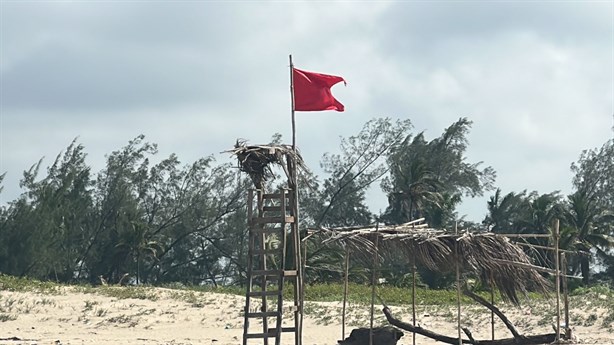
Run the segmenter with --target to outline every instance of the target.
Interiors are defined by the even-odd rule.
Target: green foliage
[[[82,146],[74,141],[47,170],[47,175],[39,177],[42,160],[25,172],[20,186],[26,190],[19,198],[0,210],[0,272],[18,276],[27,276],[66,282],[77,280],[97,284],[104,280],[109,283],[152,283],[178,280],[188,283],[240,281],[245,271],[246,231],[244,210],[246,179],[241,178],[227,165],[214,166],[213,157],[202,158],[190,165],[182,166],[177,157],[172,155],[156,164],[150,163],[158,151],[156,145],[146,142],[141,135],[107,157],[107,166],[92,179]]]
[[[130,286],[126,287],[100,287],[94,290],[97,293],[106,296],[113,297],[119,299],[136,299],[149,300],[156,301],[158,298],[157,294],[150,287],[140,286]]]
[[[387,162],[390,174],[382,183],[382,189],[388,194],[389,206],[386,211],[385,220],[391,223],[403,223],[423,216],[432,227],[452,227],[456,219],[455,208],[460,202],[463,196],[481,196],[485,190],[491,189],[495,178],[495,171],[490,167],[480,168],[481,163],[467,163],[465,155],[468,142],[467,136],[472,123],[466,118],[461,118],[446,129],[441,136],[430,141],[426,140],[423,132],[413,137],[409,135],[398,145],[394,147],[388,157]]]
[[[368,224],[372,222],[373,216],[365,204],[365,190],[373,183],[381,178],[387,171],[384,161],[389,152],[405,138],[411,126],[410,120],[393,122],[388,118],[381,118],[368,121],[358,134],[347,138],[341,138],[340,154],[324,153],[320,164],[322,168],[329,176],[324,181],[315,201],[316,205],[312,205],[311,209],[316,226],[347,226]]]
[[[592,300],[599,299],[598,296],[601,295],[607,296],[604,299],[614,303],[614,290],[607,285],[595,285],[591,286],[585,286],[574,289],[570,292],[570,296],[585,296],[588,300]]]
[[[232,285],[221,286],[207,285],[185,285],[178,283],[170,283],[168,284],[163,284],[162,287],[177,290],[183,290],[201,292],[211,292],[227,294],[238,295],[245,295],[245,288],[240,286]]]
[[[40,281],[35,279],[24,277],[18,277],[0,273],[0,291],[5,290],[3,291],[25,292],[23,291],[31,292],[38,292],[48,294],[56,294],[60,293],[60,289],[61,285],[53,282],[45,281]]]
[[[157,158],[157,146],[140,135],[107,156],[105,168],[95,174],[87,164],[84,147],[75,140],[44,170],[41,160],[24,172],[20,185],[23,192],[17,199],[0,206],[0,272],[17,277],[31,277],[46,281],[98,284],[158,285],[176,283],[207,288],[241,286],[246,283],[247,259],[246,191],[250,182],[229,164],[218,164],[211,155],[184,165],[175,154]],[[459,220],[462,227],[479,227],[459,219],[455,209],[464,198],[478,196],[492,189],[496,172],[490,167],[468,161],[466,154],[471,121],[462,117],[430,141],[422,133],[412,134],[410,120],[398,121],[382,118],[369,121],[357,134],[341,139],[339,150],[323,154],[321,165],[325,175],[321,178],[308,171],[302,171],[300,177],[301,230],[307,228],[364,225],[376,221],[399,223],[422,217],[433,227],[453,227]],[[482,224],[493,232],[550,233],[553,219],[561,220],[561,247],[589,254],[568,257],[569,273],[582,273],[585,285],[591,282],[591,269],[603,267],[598,279],[614,281],[614,193],[614,140],[609,140],[602,147],[584,151],[572,166],[574,191],[567,199],[559,193],[513,192],[505,194],[498,188],[487,204],[488,214]],[[343,280],[345,249],[335,244],[322,245],[323,238],[314,235],[307,243],[305,279],[308,284],[338,282]],[[409,287],[407,263],[388,256],[381,264],[381,275],[391,286]],[[367,207],[366,190],[379,180],[389,202],[385,214],[378,217]],[[418,268],[420,284],[432,287],[450,287],[453,280],[448,276]],[[351,282],[360,285],[370,282],[370,274],[364,262],[352,257],[350,264]],[[553,264],[553,255],[542,249],[531,251],[537,263],[548,266]],[[551,245],[546,238],[528,241],[540,245]],[[9,278],[0,278],[11,287],[29,283],[8,282]],[[275,133],[271,142],[281,143],[281,135]],[[4,177],[3,173],[0,177],[0,193]]]
[[[500,188],[496,188],[495,195],[491,196],[487,204],[488,213],[483,223],[490,231],[498,233],[509,233],[515,231],[519,231],[515,228],[517,222],[522,218],[524,201],[526,197],[526,192],[517,193],[511,192],[503,196]]]
[[[454,305],[457,300],[456,289],[430,289],[421,287],[417,287],[416,292],[416,304],[427,305]],[[329,284],[321,284],[307,285],[305,291],[305,299],[308,301],[326,301],[331,302],[343,300],[344,286],[338,283],[331,283]],[[387,285],[379,285],[376,290],[376,304],[380,305],[380,301],[388,305],[404,305],[411,304],[411,288],[403,288]],[[348,286],[348,299],[351,303],[370,304],[372,287],[367,284],[362,284],[350,283]],[[461,297],[461,303],[466,304],[472,304],[476,302],[463,295]],[[491,298],[485,293],[478,293],[485,298]],[[496,301],[501,301],[498,295]],[[291,298],[291,294],[285,298]]]
[[[573,183],[576,190],[586,193],[589,199],[593,200],[601,208],[614,210],[614,196],[611,191],[614,187],[614,139],[610,139],[600,148],[584,150],[580,156],[579,161],[571,164],[571,169],[574,174]]]
[[[91,219],[91,190],[90,169],[85,163],[85,155],[82,145],[77,144],[75,139],[64,152],[58,155],[53,163],[47,170],[47,175],[38,181],[41,160],[26,171],[20,184],[25,191],[20,198],[10,203],[3,216],[3,228],[0,232],[0,271],[9,274],[21,276],[27,275],[46,279],[67,280],[72,276],[74,264],[78,257],[78,253],[84,244],[84,230],[89,227]]]
[[[612,191],[614,187],[614,139],[609,139],[602,147],[583,151],[578,161],[571,165],[571,169],[574,174],[573,183],[575,191],[569,198],[569,209],[567,214],[568,230],[567,228],[568,244],[571,248],[589,253],[595,253],[596,256],[584,256],[572,261],[573,271],[581,271],[585,285],[590,282],[590,266],[599,260],[605,267],[606,277],[614,282],[614,195]]]

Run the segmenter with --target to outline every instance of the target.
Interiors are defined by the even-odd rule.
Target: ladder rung
[[[276,311],[270,311],[266,312],[255,312],[247,313],[246,316],[249,317],[279,317],[279,313]]]
[[[282,270],[253,270],[252,273],[253,276],[274,276],[281,275]]]
[[[244,337],[247,338],[254,338],[277,337],[277,333],[276,331],[272,331],[268,333],[259,333],[245,334]],[[280,332],[296,332],[296,328],[294,327],[283,327]]]
[[[268,333],[260,333],[244,334],[244,338],[262,338],[277,337],[277,332],[270,332]]]
[[[280,292],[276,290],[271,290],[267,291],[250,291],[248,294],[248,296],[252,297],[267,296],[279,296],[280,294]]]
[[[265,193],[263,194],[262,195],[263,199],[280,199],[285,193]]]
[[[282,211],[282,210],[281,206],[264,206],[263,209],[263,211],[267,212],[268,211]],[[291,208],[288,204],[286,207],[286,210],[291,210]]]
[[[294,221],[294,217],[292,216],[288,216],[284,217],[257,217],[252,219],[252,222],[257,224],[268,223],[293,223]]]
[[[283,229],[280,227],[273,227],[269,228],[264,228],[256,229],[252,229],[251,232],[257,234],[265,234],[278,233]]]
[[[253,270],[252,273],[253,276],[265,276],[263,275],[270,276],[277,276],[281,275],[285,277],[293,277],[297,275],[297,271],[295,270],[285,270],[287,271],[279,270]]]
[[[297,275],[297,271],[295,270],[286,270],[286,272],[285,270],[283,274],[284,276],[285,277],[293,277]]]
[[[270,249],[254,249],[252,253],[253,255],[272,254],[281,254],[282,250],[282,248],[274,248]]]

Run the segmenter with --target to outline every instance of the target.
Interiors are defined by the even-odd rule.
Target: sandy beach
[[[147,288],[144,298],[118,298],[73,287],[63,287],[56,293],[45,293],[0,291],[0,344],[56,345],[103,344],[162,344],[185,345],[202,344],[233,345],[242,344],[244,297],[234,295],[159,288]],[[572,300],[570,318],[577,341],[584,344],[614,344],[614,323],[607,309],[600,307],[600,296],[590,300]],[[333,345],[341,338],[341,303],[306,302],[305,310],[303,345]],[[551,303],[526,304],[521,307],[506,305],[499,306],[520,331],[526,335],[551,332],[554,321],[555,301]],[[456,336],[456,309],[442,306],[417,306],[417,320],[421,326],[441,334]],[[462,312],[463,325],[469,328],[476,339],[491,339],[490,311],[478,306],[464,306]],[[350,303],[347,316],[346,336],[355,327],[369,327],[369,306]],[[411,323],[411,306],[397,306],[392,308],[395,317]],[[512,336],[498,319],[495,324],[497,338],[506,338]],[[412,344],[412,333],[405,332],[398,345]],[[377,309],[375,325],[386,325],[379,305]],[[426,345],[437,344],[433,340],[418,335],[416,343]],[[282,338],[282,344],[294,344],[293,334],[289,333]],[[250,330],[257,332],[261,324],[253,321]],[[253,339],[249,344],[263,344],[262,340]]]

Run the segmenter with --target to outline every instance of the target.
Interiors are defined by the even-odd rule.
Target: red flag
[[[341,81],[346,82],[342,77],[323,74],[305,71],[293,68],[294,96],[294,110],[299,111],[312,111],[335,110],[340,112],[344,112],[344,106],[333,97],[330,88]]]

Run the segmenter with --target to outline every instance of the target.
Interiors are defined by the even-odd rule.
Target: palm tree
[[[554,192],[540,195],[536,192],[532,192],[530,195],[522,200],[519,210],[518,218],[513,225],[515,232],[529,234],[550,234],[552,231],[552,225],[555,219],[560,219],[564,213],[561,198],[558,192]],[[554,262],[552,253],[548,252],[544,249],[536,249],[531,252],[541,266],[552,267]],[[547,238],[529,238],[528,243],[546,247],[549,243]]]
[[[488,214],[482,223],[488,227],[492,232],[501,233],[510,232],[513,228],[513,224],[518,218],[525,192],[517,194],[513,192],[511,192],[502,197],[501,193],[501,189],[497,188],[495,195],[491,196],[487,204]]]
[[[608,252],[614,245],[614,237],[609,234],[610,229],[614,220],[614,215],[606,212],[596,206],[596,202],[584,190],[579,190],[568,197],[568,208],[565,216],[568,226],[562,233],[562,243],[567,249],[579,251],[579,255],[573,258],[570,262],[574,272],[580,271],[584,285],[588,283],[590,278],[590,266],[591,260],[590,253],[595,252],[600,258],[607,258],[611,256]]]
[[[424,215],[425,208],[429,205],[440,207],[443,202],[443,198],[441,192],[442,188],[442,184],[432,173],[427,167],[426,162],[419,158],[410,164],[404,165],[398,165],[394,167],[396,171],[390,172],[395,177],[397,190],[389,193],[389,210],[386,212],[395,218],[401,223],[420,218]]]
[[[132,231],[125,231],[121,233],[119,242],[115,247],[117,251],[117,255],[127,258],[132,258],[136,264],[136,284],[138,285],[141,281],[141,263],[144,258],[149,257],[157,261],[157,253],[162,252],[162,248],[159,243],[148,238],[148,234],[144,225],[131,222],[132,226]]]
[[[556,218],[560,218],[564,213],[564,209],[559,192],[554,192],[540,195],[536,192],[532,192],[527,197],[521,198],[520,205],[518,209],[518,217],[513,226],[518,233],[525,233],[546,234],[550,233],[553,222]]]

